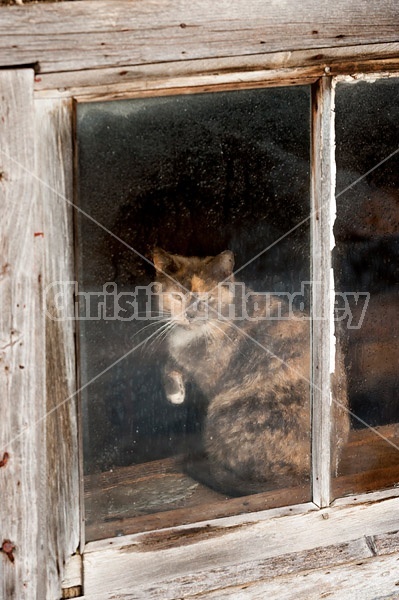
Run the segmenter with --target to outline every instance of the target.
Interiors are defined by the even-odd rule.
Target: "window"
[[[78,235],[81,360],[86,494],[86,534],[89,539],[104,535],[104,527],[111,536],[154,525],[149,514],[169,511],[165,521],[198,520],[198,511],[208,516],[233,514],[242,510],[242,501],[225,502],[233,495],[248,496],[253,488],[268,491],[262,499],[246,500],[247,509],[288,504],[310,499],[310,336],[309,317],[310,285],[310,87],[291,87],[82,104],[77,106],[77,130],[79,165],[79,202]],[[146,308],[155,278],[153,250],[156,246],[182,257],[217,256],[227,250],[234,253],[235,295],[252,294],[247,303],[259,303],[257,325],[237,311],[232,320],[206,319],[213,326],[203,350],[201,338],[187,345],[187,358],[202,365],[199,374],[188,367],[186,398],[181,404],[168,403],[161,374],[171,355],[164,321]],[[204,473],[206,427],[213,427],[219,437],[219,417],[208,418],[214,400],[229,380],[228,389],[243,385],[243,379],[264,377],[274,352],[278,360],[287,361],[287,348],[273,346],[270,339],[282,336],[291,349],[294,333],[288,320],[287,298],[293,301],[292,312],[302,306],[304,322],[291,321],[295,328],[302,327],[297,349],[301,352],[300,367],[305,374],[299,412],[292,424],[294,428],[302,418],[302,438],[291,442],[293,454],[304,453],[302,473],[286,476],[291,466],[283,464],[288,424],[282,414],[284,402],[292,402],[291,411],[298,411],[299,399],[290,400],[278,382],[271,393],[281,397],[280,405],[264,406],[264,415],[274,419],[275,435],[279,437],[274,451],[264,448],[271,456],[255,456],[265,423],[249,445],[248,455],[242,457],[244,476],[223,475],[225,482]],[[246,410],[236,401],[243,423],[263,418],[255,411],[264,397],[260,386],[247,391],[249,406]],[[274,480],[258,483],[250,471],[252,462],[275,464],[271,469]],[[280,329],[275,305],[269,321],[262,306],[271,291],[284,309]],[[233,465],[238,435],[226,444]],[[108,314],[100,314],[104,290],[108,298]],[[296,380],[297,365],[284,377]],[[219,293],[214,282],[202,291]],[[173,291],[186,293],[187,280]],[[232,379],[234,367],[241,373],[235,384]],[[212,385],[202,386],[202,377],[212,379]],[[221,362],[213,372],[209,361]],[[233,428],[236,413],[229,416]],[[116,312],[113,301],[120,298]]]
[[[323,303],[328,304],[324,283],[329,273],[317,264],[318,252],[329,255],[325,237],[333,223],[325,217],[331,203],[329,186],[316,190],[317,176],[313,176],[312,207],[309,174],[322,144],[317,137],[317,117],[332,123],[327,104],[310,123],[311,88],[302,86],[78,104],[77,113],[79,219],[78,234],[81,366],[83,391],[86,533],[88,540],[152,529],[154,524],[175,525],[195,520],[293,504],[311,499],[311,394],[313,401],[313,485],[332,476],[330,498],[392,486],[399,477],[396,456],[396,374],[397,354],[395,326],[382,320],[386,311],[397,312],[396,226],[397,194],[395,145],[397,138],[397,79],[336,84],[337,216],[334,226],[333,264],[335,281],[334,312],[323,313]],[[248,474],[248,486],[233,487],[204,473],[204,444],[217,385],[210,391],[200,386],[210,367],[205,360],[201,374],[189,372],[184,402],[169,403],[162,373],[168,358],[167,327],[148,308],[149,285],[159,276],[152,265],[155,246],[179,256],[217,256],[226,249],[234,252],[239,283],[255,293],[293,299],[292,310],[308,322],[301,335],[298,365],[305,362],[306,402],[300,402],[307,423],[304,448],[293,442],[288,454],[307,453],[308,464],[301,476],[288,477],[275,461],[276,476],[259,488]],[[327,409],[332,452],[324,461],[318,442],[320,416],[326,409],[330,388],[316,379],[322,340],[318,329],[327,332],[334,317],[336,340],[332,405]],[[270,368],[266,363],[257,367],[259,340],[254,332],[263,327],[261,319],[238,351],[240,378],[253,377]],[[280,345],[278,359],[285,365],[284,384],[298,387],[287,348]],[[298,423],[298,415],[291,423],[279,413],[274,427],[284,428],[286,440]],[[313,390],[309,361],[310,313],[313,317]],[[236,407],[241,421],[259,419],[258,413]],[[281,330],[269,328],[262,352],[270,354],[269,338],[279,336]],[[270,427],[279,404],[267,406],[265,428]],[[318,93],[324,99],[336,91],[313,87],[313,107]],[[186,360],[197,360],[198,346],[188,345]],[[327,181],[333,182],[333,164],[327,165]],[[326,228],[318,239],[317,221],[324,221]],[[311,289],[311,270],[321,278]],[[313,126],[313,156],[310,156],[310,134]],[[333,140],[323,140],[326,154]],[[226,347],[236,342],[226,335]],[[217,369],[212,377],[223,377]]]
[[[0,266],[2,416],[0,420],[1,584],[7,598],[55,598],[82,595],[86,598],[132,597],[251,596],[319,594],[321,580],[326,591],[371,599],[396,593],[398,491],[396,469],[396,275],[397,128],[398,16],[392,5],[338,1],[326,22],[323,3],[299,5],[249,4],[246,11],[233,2],[219,4],[217,14],[209,4],[183,7],[166,2],[161,11],[151,11],[145,3],[103,2],[62,2],[0,8],[3,25],[0,80],[2,96],[0,183],[4,206],[1,219],[2,259]],[[308,236],[307,254],[296,245],[293,252],[314,283],[303,305],[314,317],[311,333],[311,480],[289,488],[276,484],[271,491],[217,501],[212,515],[198,502],[189,515],[187,507],[135,516],[104,514],[87,528],[80,497],[78,437],[83,419],[77,419],[77,389],[91,411],[87,384],[94,365],[94,352],[84,350],[84,341],[97,340],[97,358],[105,349],[105,323],[88,323],[74,321],[74,280],[83,282],[82,292],[98,291],[86,277],[81,257],[74,260],[74,245],[82,231],[72,232],[73,206],[84,199],[74,195],[73,146],[77,114],[94,101],[93,109],[135,101],[140,104],[182,99],[256,96],[264,89],[264,99],[289,91],[291,97],[310,85],[312,115],[306,135],[296,148],[308,147],[310,202],[299,207],[310,217],[301,232]],[[93,429],[91,441],[99,451],[89,458],[101,465],[105,454],[115,462],[113,472],[88,472],[87,503],[96,512],[95,491],[103,490],[107,512],[110,498],[129,490],[123,464],[128,452],[111,455],[116,423],[122,423],[125,414],[119,404],[111,415],[111,444],[101,438],[101,428]],[[338,364],[347,370],[350,410],[375,427],[375,435],[352,415],[351,428],[337,475],[334,468],[334,429],[337,405],[329,400],[341,380],[330,376]],[[345,328],[349,319],[345,297],[353,281],[362,295],[353,298],[353,315],[361,318],[365,292],[370,294],[361,330]],[[182,447],[195,438],[196,413],[181,426],[174,441]],[[125,264],[115,239],[114,253],[123,291],[138,284],[134,276],[122,281]],[[189,409],[183,405],[162,404],[174,417]],[[142,456],[146,476],[153,461],[152,446]],[[245,285],[258,286],[263,274],[254,272]],[[158,461],[173,461],[175,448],[169,447]],[[121,361],[117,386],[127,388]],[[93,265],[93,275],[112,282],[112,277],[100,277],[100,266]],[[125,340],[115,337],[114,358]],[[301,129],[308,118],[304,112],[294,127]],[[269,192],[280,180],[278,175],[266,185]],[[336,204],[332,192],[337,163]],[[143,409],[141,425],[152,420]],[[87,258],[101,247],[85,248]],[[73,334],[82,335],[76,352]],[[104,394],[96,382],[100,407]],[[113,382],[105,391],[112,396]],[[167,169],[159,173],[167,181]]]
[[[351,450],[347,457],[348,463],[342,466],[348,476],[334,481],[334,493],[336,497],[361,487],[364,491],[395,485],[399,479],[397,454],[399,410],[398,395],[398,360],[399,356],[397,315],[399,307],[398,286],[399,281],[398,262],[398,175],[399,157],[398,148],[399,80],[394,78],[348,83],[345,79],[337,83],[336,96],[337,217],[334,229],[336,244],[333,252],[337,291],[353,301],[353,322],[343,321],[344,327],[337,332],[345,351],[345,363],[348,376],[348,391],[351,414]],[[356,297],[349,292],[360,293]]]

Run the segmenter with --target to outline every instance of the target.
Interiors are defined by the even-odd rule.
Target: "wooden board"
[[[331,150],[334,142],[333,117],[334,97],[331,78],[323,78],[312,88],[312,135],[311,212],[310,217],[312,248],[312,263],[311,267],[312,279],[320,285],[312,285],[312,370],[312,465],[313,501],[319,506],[324,507],[330,505],[331,493],[330,489],[331,475],[330,456],[333,408],[331,404],[331,372],[335,370],[331,360],[330,341],[332,320],[331,299],[332,292],[330,275],[331,263],[330,237],[332,232],[331,211],[330,207],[334,199],[332,175],[333,157]]]
[[[30,598],[59,598],[65,559],[76,550],[79,540],[76,411],[73,402],[64,402],[74,388],[75,373],[73,332],[66,326],[45,319],[45,291],[48,283],[56,279],[71,279],[70,211],[68,216],[62,194],[71,194],[71,140],[70,105],[45,101],[38,107],[33,105],[33,70],[23,70],[16,72],[0,72],[1,104],[1,184],[3,196],[2,217],[0,226],[2,243],[0,289],[1,298],[0,331],[1,348],[0,361],[1,410],[0,433],[0,492],[2,507],[0,514],[1,545],[8,540],[15,548],[11,555],[4,552],[0,558],[0,586],[6,600]]]
[[[245,517],[226,519],[224,523],[206,522],[150,534],[141,534],[90,543],[86,548],[84,561],[85,585],[85,597],[100,600],[104,600],[111,591],[119,598],[161,598],[165,600],[218,590],[221,598],[221,589],[231,585],[247,585],[266,577],[268,567],[270,573],[278,562],[268,561],[274,557],[285,557],[280,563],[285,566],[295,563],[294,554],[314,550],[313,554],[309,553],[307,563],[302,555],[302,567],[312,569],[317,556],[322,555],[321,548],[340,545],[362,539],[353,549],[360,559],[377,555],[373,537],[397,530],[397,520],[394,512],[399,506],[399,497],[368,504],[341,506],[290,516],[275,515],[265,519],[264,515],[259,515],[259,520],[245,522]],[[298,587],[292,582],[287,589],[298,596]],[[339,552],[332,559],[334,553],[330,547],[330,564],[336,563]],[[381,585],[381,591],[387,589]]]
[[[266,598],[277,598],[281,600],[296,600],[300,598],[308,600],[319,600],[324,597],[333,600],[341,600],[346,597],[356,600],[377,600],[382,591],[391,594],[387,597],[393,600],[398,599],[398,576],[399,556],[396,554],[391,556],[369,558],[364,560],[361,556],[356,560],[343,565],[308,571],[247,585],[218,590],[200,597],[205,599],[262,600]],[[144,598],[144,596],[129,595],[124,598]]]
[[[43,269],[43,237],[35,234],[43,230],[43,219],[36,182],[32,180],[31,173],[35,170],[34,147],[33,70],[0,71],[0,134],[1,142],[0,159],[1,181],[0,244],[1,248],[0,277],[0,456],[2,463],[0,470],[0,546],[6,548],[6,539],[15,547],[12,553],[0,552],[0,596],[9,600],[21,600],[46,597],[47,549],[45,540],[46,524],[46,495],[45,428],[42,420],[45,413],[45,383],[44,360],[45,345],[44,316],[41,310],[41,284]]]
[[[294,83],[312,83],[317,78],[326,74],[337,75],[341,73],[382,72],[399,71],[399,44],[395,42],[357,46],[291,51],[273,53],[168,62],[135,66],[112,67],[56,73],[38,73],[35,78],[35,92],[37,97],[74,97],[82,101],[105,100],[149,94],[184,93],[198,91],[209,91],[220,85],[223,89],[280,85],[290,85]]]
[[[206,594],[216,589],[223,596],[223,588],[230,587],[236,591],[240,591],[240,586],[254,586],[254,582],[261,580],[270,580],[290,574],[299,574],[308,570],[311,564],[313,569],[329,567],[371,557],[372,553],[364,537],[359,539],[344,543],[331,546],[321,547],[296,553],[290,553],[250,563],[246,562],[244,555],[242,562],[235,566],[234,570],[229,568],[220,568],[216,565],[211,574],[206,577],[201,573],[190,575],[172,580],[166,589],[162,586],[146,591],[132,589],[129,598],[147,598],[151,600],[165,600],[175,598],[187,598],[199,594]],[[299,590],[296,590],[297,594],[296,598],[300,598]],[[265,594],[264,598],[270,598],[269,594]]]
[[[73,314],[73,286],[60,287],[56,282],[74,281],[72,214],[73,191],[72,123],[72,102],[68,100],[55,101],[49,100],[35,101],[35,114],[37,149],[35,178],[43,212],[42,239],[45,249],[44,273],[42,278],[45,311],[46,367],[46,491],[47,497],[46,512],[45,543],[50,552],[46,565],[48,576],[46,580],[48,585],[46,598],[58,597],[65,561],[78,549],[80,538],[80,503],[78,453],[78,438],[75,353],[74,321],[61,319],[64,313],[61,308],[57,308],[56,295],[63,290],[67,292],[64,296],[65,314]]]
[[[115,0],[108,2],[101,0],[91,0],[42,5],[38,4],[0,9],[1,30],[0,43],[0,65],[37,64],[42,73],[197,59],[271,53],[284,50],[331,47],[399,41],[399,15],[395,0],[386,0],[378,5],[367,0],[336,0],[333,4],[328,0],[305,0],[300,3],[291,1],[266,3],[259,0],[251,0],[245,4],[245,11],[240,0],[221,0],[216,8],[209,0],[197,0],[190,2],[167,0],[160,2],[156,0]]]

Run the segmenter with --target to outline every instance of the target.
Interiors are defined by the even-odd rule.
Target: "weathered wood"
[[[374,536],[373,537],[372,541],[375,552],[379,555],[382,555],[394,553],[399,553],[399,531],[398,530],[387,533]]]
[[[63,579],[61,584],[62,590],[62,599],[81,597],[82,591],[83,576],[82,567],[82,556],[79,554],[75,554],[66,561]]]
[[[154,82],[147,82],[143,80],[134,86],[129,86],[120,85],[118,90],[110,89],[103,89],[78,96],[77,100],[82,102],[103,101],[161,96],[215,92],[251,89],[261,89],[267,87],[276,87],[313,84],[322,73],[321,67],[306,69],[297,68],[284,71],[273,71],[244,75],[240,72],[226,77],[216,75],[207,81],[201,76],[178,80],[162,80]],[[53,92],[44,96],[54,97]]]
[[[218,535],[210,535],[213,526],[221,527],[219,522],[206,523],[174,529],[152,534],[149,541],[148,534],[139,534],[87,544],[85,555],[85,597],[100,600],[112,592],[125,598],[148,598],[155,589],[163,590],[166,599],[168,590],[186,581],[184,598],[191,594],[190,581],[208,580],[217,569],[227,582],[237,572],[237,565],[246,562],[248,567],[256,569],[269,558],[357,540],[364,535],[371,536],[394,530],[397,520],[393,511],[399,509],[399,498],[393,498],[374,504],[358,506],[347,506],[325,509],[300,515],[281,517],[245,524],[240,517],[237,521],[240,527],[233,527],[234,519],[225,520],[227,531]],[[174,539],[173,547],[156,550],[157,535],[164,546],[167,535]],[[184,532],[191,538],[187,545]],[[371,555],[373,551],[366,540]]]
[[[211,593],[200,596],[206,600],[230,598],[236,600],[263,600],[267,598],[279,598],[279,600],[297,600],[298,598],[306,600],[319,600],[324,597],[333,600],[340,600],[347,598],[358,600],[376,600],[377,595],[380,599],[382,591],[391,595],[385,597],[393,600],[398,598],[398,577],[399,555],[395,554],[390,556],[369,558],[343,565],[305,572],[256,583],[252,585],[221,589]],[[127,600],[131,598],[144,598],[146,597],[132,594],[123,597]],[[192,596],[186,595],[188,600]]]
[[[53,286],[54,282],[74,281],[72,214],[73,189],[72,184],[73,171],[72,144],[72,106],[70,100],[53,101],[49,100],[35,101],[36,139],[37,143],[35,176],[44,215],[41,233],[45,250],[45,266],[43,275],[46,344],[46,387],[47,391],[46,416],[46,465],[47,475],[46,544],[49,554],[46,564],[48,589],[46,598],[57,598],[60,594],[60,582],[65,562],[75,552],[79,545],[80,523],[77,422],[74,323],[69,320],[55,320],[63,314],[57,307],[55,294],[64,288],[67,294],[63,302],[68,314],[73,314],[73,288]]]
[[[330,374],[332,370],[330,349],[332,332],[331,323],[333,316],[331,308],[331,282],[330,278],[331,260],[331,250],[330,239],[332,228],[330,206],[333,198],[332,177],[334,162],[331,150],[333,141],[333,109],[334,103],[331,78],[324,77],[313,87],[312,102],[313,121],[312,144],[311,214],[312,264],[312,279],[315,283],[312,287],[312,345],[313,351],[312,374],[312,446],[313,500],[319,507],[329,506],[331,497],[331,446],[332,418]]]
[[[68,588],[80,586],[82,582],[82,556],[79,554],[75,554],[68,559],[65,565],[65,570],[62,582],[62,588]]]
[[[4,194],[1,230],[1,272],[0,291],[2,295],[1,328],[1,386],[2,418],[0,423],[1,455],[7,453],[8,459],[0,471],[0,482],[2,503],[0,535],[15,545],[13,564],[7,555],[1,556],[1,584],[5,599],[40,598],[59,599],[62,573],[65,559],[76,550],[79,542],[76,411],[73,402],[63,403],[74,388],[75,377],[73,332],[69,325],[45,320],[45,287],[54,280],[71,279],[71,213],[57,194],[71,194],[71,114],[69,102],[56,105],[48,101],[33,105],[33,70],[1,72],[0,79],[2,96],[1,111],[1,184]]]
[[[368,505],[374,502],[379,502],[392,498],[399,496],[399,489],[396,487],[393,488],[365,493],[355,494],[351,496],[349,495],[345,497],[339,498],[333,501],[330,506],[333,508],[347,506],[361,506],[363,503]]]
[[[149,600],[171,600],[177,598],[184,598],[204,594],[227,587],[248,585],[267,579],[273,579],[285,575],[303,572],[311,569],[324,568],[353,561],[357,561],[374,556],[365,538],[361,538],[353,541],[332,546],[321,547],[296,553],[290,553],[259,561],[246,562],[245,555],[242,556],[242,562],[233,567],[219,568],[216,564],[210,573],[196,573],[174,579],[172,575],[170,581],[164,582],[160,586],[136,588],[130,590],[129,598],[145,598]]]
[[[317,77],[324,75],[326,68],[331,76],[341,73],[352,73],[399,70],[399,43],[390,43],[338,48],[325,48],[321,50],[290,51],[267,54],[262,54],[179,61],[165,63],[118,67],[56,73],[40,73],[35,78],[35,92],[37,97],[73,97],[85,100],[94,100],[133,96],[140,93],[170,93],[190,87],[194,90],[202,91],[203,87],[212,89],[216,86],[238,86],[287,85],[300,78],[302,83],[311,82]]]
[[[46,493],[45,430],[43,420],[45,413],[45,378],[44,363],[45,341],[44,316],[41,307],[42,270],[44,238],[38,234],[43,228],[38,188],[31,174],[35,171],[34,146],[33,70],[0,71],[1,102],[0,107],[0,160],[2,204],[0,218],[0,401],[0,455],[3,465],[0,469],[0,547],[8,539],[15,548],[12,553],[0,552],[0,597],[9,600],[28,600],[46,597],[47,549],[44,542],[46,529]]]
[[[270,3],[254,0],[246,3],[244,11],[240,0],[220,0],[217,9],[208,1],[183,2],[143,0],[132,2],[128,0],[94,1],[81,1],[0,9],[0,16],[3,34],[0,39],[0,64],[11,65],[39,63],[42,73],[50,72],[195,59],[256,54],[286,50],[331,47],[399,41],[399,16],[395,0],[387,0],[377,5],[365,0],[337,0],[333,4],[327,0],[306,0],[299,4],[294,2]]]
[[[195,518],[204,519],[201,523],[205,523],[205,519],[209,514],[209,510],[200,510],[199,506],[197,511],[191,511],[191,514],[186,512],[183,513],[186,519],[184,523],[178,510],[156,514],[149,517],[138,517],[130,519],[124,519],[123,522],[108,523],[104,522],[95,526],[93,524],[88,531],[93,532],[98,541],[101,545],[101,540],[107,539],[106,535],[113,536],[117,530],[117,536],[126,535],[130,532],[137,533],[160,531],[164,531],[164,528],[170,528],[183,526],[189,526],[193,523]],[[265,518],[271,518],[299,514],[303,514],[309,511],[317,510],[317,507],[311,502],[295,505],[256,511],[256,508],[245,513],[245,510],[251,507],[245,506],[244,510],[232,516],[223,512],[220,505],[215,505],[219,510],[219,516],[216,512],[215,520],[211,521],[217,524],[218,527],[230,526],[234,527],[238,524],[244,523],[257,522]],[[86,547],[93,547],[90,545],[96,542],[93,536],[93,542],[89,542]],[[199,532],[197,538],[202,537]]]

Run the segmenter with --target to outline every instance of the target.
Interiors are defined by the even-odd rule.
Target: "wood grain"
[[[63,579],[61,583],[62,591],[62,600],[77,597],[81,597],[82,593],[82,556],[79,554],[75,554],[66,561]]]
[[[0,591],[6,600],[59,599],[64,560],[78,547],[79,531],[76,412],[75,400],[64,402],[75,391],[75,374],[73,328],[43,321],[43,287],[55,277],[67,277],[74,271],[71,255],[71,215],[58,194],[70,195],[72,178],[70,103],[45,103],[38,105],[36,115],[33,103],[33,71],[25,69],[14,72],[1,71],[0,176],[3,209],[0,216],[0,384],[1,392],[0,447],[0,542],[9,539],[14,548],[12,555],[0,552]],[[222,0],[217,8],[205,1],[190,3],[166,1],[95,0],[0,9],[0,65],[7,66],[38,63],[41,70],[35,84],[38,92],[94,99],[100,94],[105,99],[166,88],[178,91],[196,87],[271,85],[315,80],[328,65],[331,74],[398,68],[399,15],[394,0],[375,5],[367,0],[273,3],[252,0],[243,10],[240,1]],[[181,547],[170,547],[163,537],[157,551],[140,552],[140,538],[127,539],[110,552],[89,545],[86,562],[87,598],[134,597],[165,597],[163,584],[187,597],[195,590],[193,578],[206,583],[213,597],[298,597],[298,586],[307,598],[318,597],[321,589],[332,597],[344,592],[350,597],[372,598],[397,591],[396,518],[399,500],[393,499],[376,504],[332,509],[315,514],[271,519],[267,525],[257,523],[253,513],[247,517],[252,526],[233,528],[223,536],[207,537]],[[211,592],[213,570],[215,586],[251,585],[246,589]],[[306,562],[324,569],[299,573]],[[255,583],[269,574],[279,574],[274,582]],[[346,560],[357,559],[346,566],[338,565],[341,552]],[[348,45],[370,44],[369,56],[364,47],[348,49]],[[373,537],[371,545],[358,536],[365,534]],[[293,50],[310,50],[301,59]],[[324,571],[327,558],[335,569]],[[396,465],[389,475],[394,483]],[[370,42],[385,42],[373,49]],[[46,421],[45,414],[49,409],[54,411]],[[44,352],[50,357],[46,370]],[[388,481],[384,471],[381,481]]]
[[[387,597],[393,600],[398,598],[398,573],[399,555],[391,555],[357,560],[345,565],[335,566],[305,572],[277,578],[273,580],[258,582],[249,586],[233,587],[203,595],[200,597],[209,600],[213,599],[256,600],[264,600],[264,598],[279,598],[279,600],[296,600],[300,598],[308,600],[319,600],[324,597],[333,600],[341,600],[345,598],[364,600],[376,600],[377,596],[380,597],[382,591],[391,594]],[[143,598],[146,596],[137,596],[133,594],[124,598]],[[193,596],[184,596],[188,598]]]
[[[204,88],[213,89],[217,86],[243,86],[252,87],[276,85],[288,85],[297,79],[304,83],[311,82],[325,74],[327,68],[330,74],[350,73],[399,71],[399,43],[383,43],[364,46],[355,46],[279,52],[268,54],[261,54],[182,61],[134,66],[111,67],[55,73],[40,73],[35,78],[35,93],[37,97],[73,97],[86,101],[124,97],[134,97],[138,94],[157,93],[183,93],[188,87],[193,91],[203,91]]]
[[[1,351],[0,357],[1,417],[0,425],[1,457],[6,451],[8,458],[0,469],[1,518],[0,533],[15,546],[13,563],[4,553],[0,558],[0,587],[6,599],[59,598],[65,560],[74,553],[79,543],[79,497],[77,463],[77,427],[75,402],[64,402],[75,387],[74,340],[72,327],[45,319],[45,302],[51,302],[51,297],[45,298],[46,285],[54,280],[72,279],[71,213],[61,196],[72,193],[71,116],[70,101],[33,103],[33,70],[1,71],[0,82],[2,97],[0,131],[2,142],[0,159],[2,188],[0,293],[1,297],[0,331]]]
[[[222,595],[225,587],[248,586],[260,581],[273,579],[290,574],[301,573],[310,569],[325,568],[355,560],[359,561],[372,556],[372,552],[364,537],[349,542],[330,546],[321,547],[296,553],[290,553],[258,561],[246,562],[244,554],[241,562],[233,567],[219,567],[215,565],[211,573],[206,574],[202,572],[180,577],[175,579],[171,576],[170,580],[164,582],[158,587],[144,589],[130,590],[129,598],[148,598],[148,600],[171,600],[177,598],[186,598],[198,595],[205,595],[217,589]],[[265,598],[271,598],[266,593]]]
[[[330,546],[346,544],[367,536],[376,536],[397,529],[397,520],[394,512],[399,506],[399,497],[379,502],[354,506],[339,506],[292,516],[282,516],[243,524],[242,517],[236,520],[244,526],[237,528],[232,527],[234,520],[230,519],[225,525],[229,529],[223,536],[198,539],[195,543],[148,552],[146,534],[139,534],[88,544],[84,558],[85,586],[85,597],[102,600],[112,591],[116,597],[131,598],[158,598],[161,590],[163,600],[170,598],[187,597],[202,590],[216,589],[222,598],[221,589],[235,581],[235,574],[242,578],[243,584],[248,585],[248,580],[256,581],[264,576],[262,569],[274,564],[266,561],[277,556],[292,555],[286,564],[292,562],[294,554]],[[368,549],[359,541],[358,557],[371,556],[375,553],[366,538]],[[169,530],[171,536],[186,529],[189,536],[193,526]],[[313,559],[303,564],[304,568],[312,568],[313,562],[321,551],[313,552]],[[287,589],[298,596],[298,586],[292,581]],[[213,522],[198,524],[206,532]],[[180,585],[181,596],[175,593]],[[270,595],[266,594],[262,597],[281,597]],[[301,594],[306,585],[302,582]]]
[[[333,369],[330,349],[331,323],[333,316],[331,309],[331,284],[330,277],[331,261],[330,238],[332,229],[330,205],[333,200],[332,182],[333,157],[331,152],[333,131],[333,95],[331,78],[325,77],[313,86],[312,95],[313,128],[312,137],[311,215],[310,219],[312,246],[312,280],[319,285],[312,285],[312,346],[313,350],[312,375],[312,448],[313,500],[319,507],[329,506],[331,497],[330,485],[331,475],[331,461],[330,456],[332,424],[331,387],[330,374]]]
[[[365,0],[336,0],[333,4],[327,0],[304,0],[301,4],[291,1],[265,3],[260,0],[251,0],[243,7],[241,0],[220,0],[216,11],[210,0],[197,0],[188,4],[182,0],[136,0],[115,0],[111,2],[93,0],[7,8],[0,8],[0,16],[3,33],[0,38],[0,64],[11,66],[39,62],[41,73],[208,58],[270,53],[285,50],[331,47],[399,41],[399,16],[395,0],[385,0],[377,5]]]
[[[0,413],[0,455],[8,453],[7,463],[0,470],[0,545],[5,538],[15,546],[13,563],[4,552],[0,554],[0,596],[8,600],[27,600],[46,597],[47,549],[44,543],[46,527],[46,494],[45,429],[43,419],[45,412],[45,378],[44,363],[45,341],[44,315],[41,309],[41,284],[43,264],[44,238],[34,234],[43,231],[42,214],[37,186],[30,174],[35,171],[34,150],[33,70],[0,71],[0,87],[2,100],[0,106],[0,135],[1,141],[0,164],[1,175],[0,252]]]
[[[46,342],[46,389],[47,393],[46,410],[46,491],[47,495],[46,520],[46,547],[50,550],[47,562],[47,598],[59,597],[60,581],[66,560],[75,553],[79,545],[80,535],[78,450],[76,380],[74,321],[57,319],[64,314],[57,307],[55,295],[61,289],[53,283],[74,281],[72,214],[73,189],[72,182],[73,173],[72,142],[72,104],[70,100],[53,101],[49,100],[37,100],[35,106],[36,138],[37,142],[36,163],[36,173],[39,195],[43,211],[43,240],[46,251],[43,277],[44,305],[46,312],[45,330]],[[65,286],[64,306],[67,314],[73,314],[73,288]]]

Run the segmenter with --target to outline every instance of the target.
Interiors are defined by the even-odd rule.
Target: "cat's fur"
[[[310,338],[309,321],[297,317],[284,320],[266,320],[258,318],[242,321],[219,319],[216,301],[210,299],[207,319],[203,318],[201,306],[190,305],[191,297],[184,308],[179,301],[179,294],[212,292],[217,295],[217,286],[221,281],[222,304],[242,301],[231,296],[228,283],[233,281],[234,256],[229,250],[214,257],[199,258],[173,255],[157,248],[153,255],[159,289],[163,292],[164,309],[171,314],[172,326],[168,338],[168,360],[164,371],[165,389],[168,400],[177,404],[189,401],[186,395],[186,382],[194,382],[206,398],[208,403],[202,432],[203,456],[189,461],[191,474],[211,487],[231,495],[252,493],[275,487],[302,484],[310,475]],[[339,358],[336,395],[341,407],[335,403],[333,411],[337,425],[333,434],[334,462],[338,459],[340,449],[345,442],[349,426],[346,407],[346,389],[342,362]],[[283,305],[284,317],[288,316],[288,305]]]

